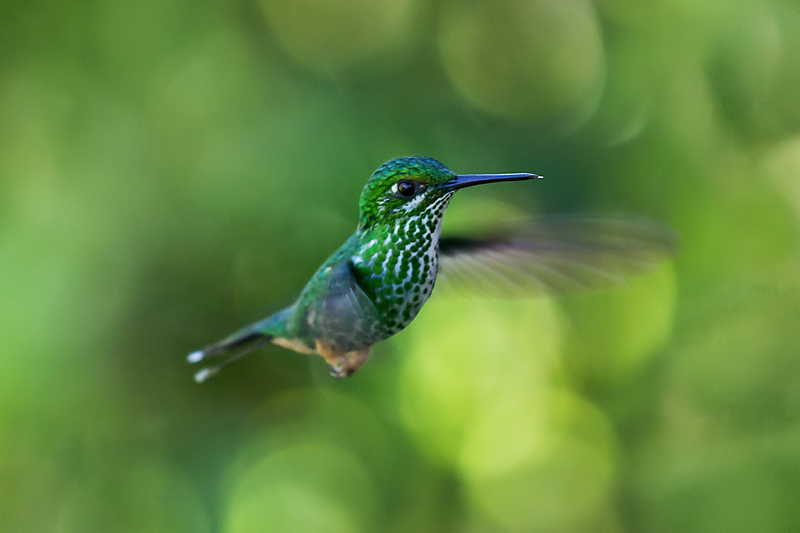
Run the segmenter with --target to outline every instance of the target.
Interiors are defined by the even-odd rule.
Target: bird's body
[[[237,332],[218,343],[189,355],[189,362],[194,362],[241,347],[247,349],[222,364],[199,371],[194,378],[199,382],[214,374],[225,364],[268,341],[302,353],[319,353],[330,366],[332,375],[343,378],[358,369],[368,357],[371,346],[397,333],[410,324],[430,296],[439,271],[440,233],[445,210],[456,189],[488,182],[525,180],[540,177],[533,174],[456,175],[436,160],[422,156],[390,160],[374,172],[361,195],[359,225],[355,232],[317,271],[292,305],[265,319]],[[525,254],[536,252],[534,265],[552,273],[552,252],[564,248],[557,235],[553,247],[540,240],[534,249],[525,245],[533,242],[502,239],[450,239],[448,254],[462,264],[467,256],[484,266],[501,257],[500,276],[521,287],[516,275],[538,277],[536,272],[526,272]],[[644,240],[666,250],[661,231],[653,236],[651,230]],[[619,243],[604,243],[590,236],[589,241],[601,243],[603,252],[620,251]],[[571,252],[591,252],[591,248],[576,240],[580,245]],[[558,291],[553,282],[540,283]],[[630,242],[623,250],[630,252]]]

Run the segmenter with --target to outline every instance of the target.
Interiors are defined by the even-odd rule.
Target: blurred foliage
[[[357,0],[237,1],[7,0],[0,9],[0,532],[295,532],[779,532],[800,530],[800,255],[800,6],[792,0]],[[408,330],[374,349],[372,360],[350,380],[332,380],[321,361],[269,346],[198,387],[183,355],[289,303],[321,262],[355,228],[357,197],[370,172],[386,159],[412,153],[434,156],[458,172],[538,171],[549,178],[535,184],[464,191],[453,201],[444,231],[522,213],[596,211],[636,213],[669,222],[684,238],[680,257],[624,290],[551,300],[500,300],[435,296]]]

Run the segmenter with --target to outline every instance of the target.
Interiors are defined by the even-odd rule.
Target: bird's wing
[[[626,278],[652,269],[658,261],[675,254],[678,240],[676,232],[664,224],[645,218],[620,215],[564,215],[530,219],[517,223],[494,235],[484,238],[440,238],[439,275],[445,283],[458,288],[475,288],[497,292],[507,295],[560,294],[594,288],[626,285]]]
[[[336,266],[321,296],[321,304],[318,309],[318,314],[314,319],[315,337],[334,342],[343,348],[358,349],[358,347],[349,348],[349,344],[358,344],[360,339],[368,338],[370,330],[380,321],[380,316],[373,302],[360,286],[353,270],[352,265],[348,260]]]

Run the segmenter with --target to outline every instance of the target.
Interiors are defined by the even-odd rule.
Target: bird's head
[[[394,225],[401,221],[415,217],[434,218],[440,219],[451,195],[458,189],[469,186],[499,181],[509,181],[530,179],[540,177],[533,174],[497,174],[457,175],[440,162],[430,157],[415,156],[390,160],[375,170],[363,190],[360,199],[360,228],[366,229],[379,224]]]

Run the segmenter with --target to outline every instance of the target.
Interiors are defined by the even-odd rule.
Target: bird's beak
[[[480,174],[458,175],[443,184],[441,186],[448,189],[455,190],[481,184],[506,181],[517,181],[533,179],[541,179],[543,176],[529,173],[510,173],[506,174]]]

